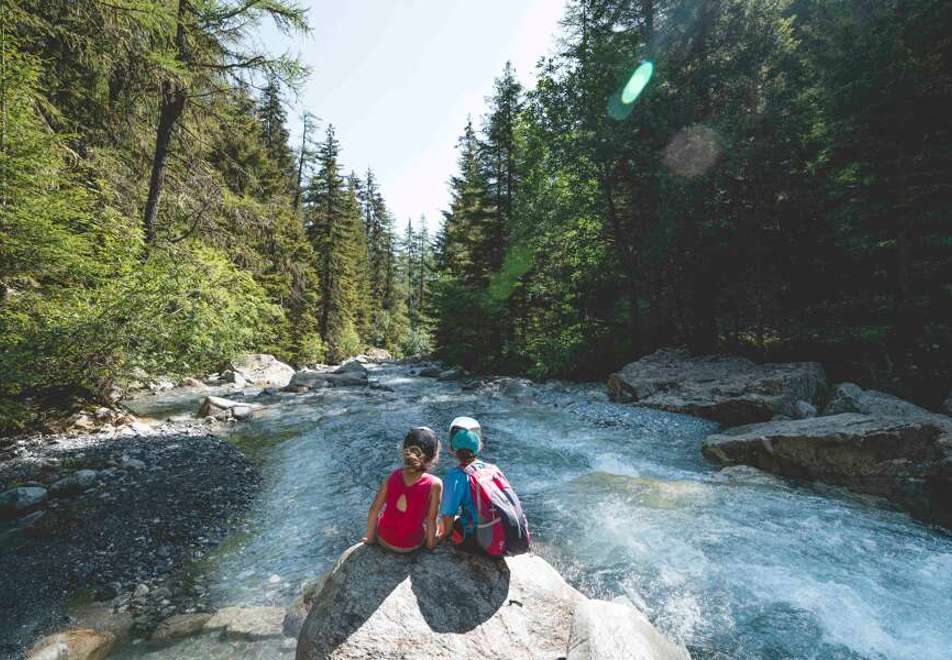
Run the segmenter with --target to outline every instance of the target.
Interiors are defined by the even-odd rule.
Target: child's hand
[[[372,545],[376,543],[376,541],[375,537],[371,536],[366,536],[361,539],[362,543],[366,545]]]

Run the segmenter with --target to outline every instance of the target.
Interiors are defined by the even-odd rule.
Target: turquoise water
[[[550,385],[533,388],[534,402],[521,402],[484,392],[462,392],[457,385],[409,376],[403,367],[375,368],[372,377],[395,391],[337,389],[318,395],[281,395],[265,400],[270,408],[241,431],[245,441],[258,439],[266,485],[250,519],[251,532],[230,541],[205,565],[217,604],[253,603],[288,604],[303,583],[326,571],[341,551],[361,537],[368,505],[379,482],[398,461],[397,446],[409,426],[427,424],[442,432],[453,417],[464,413],[481,419],[487,439],[487,457],[502,467],[521,496],[534,534],[535,551],[549,560],[580,590],[594,597],[628,596],[658,627],[702,658],[949,658],[952,643],[952,537],[918,523],[878,501],[835,490],[800,486],[746,468],[720,470],[700,457],[700,441],[717,426],[689,417],[607,403],[601,386]],[[234,646],[232,658],[246,653]]]

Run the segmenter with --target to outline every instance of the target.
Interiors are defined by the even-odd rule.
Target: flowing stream
[[[282,394],[264,400],[270,407],[236,432],[236,439],[260,458],[266,486],[249,518],[249,533],[236,535],[196,569],[207,573],[216,604],[289,604],[304,583],[326,571],[342,550],[361,538],[368,505],[381,479],[398,461],[397,445],[410,426],[427,424],[443,435],[450,420],[461,413],[479,418],[487,439],[486,457],[503,468],[523,500],[534,536],[534,550],[554,564],[572,584],[591,597],[628,596],[665,633],[688,646],[694,658],[948,658],[952,652],[952,536],[920,524],[874,500],[838,490],[798,485],[745,468],[720,469],[701,458],[700,440],[718,427],[700,419],[609,403],[601,385],[551,384],[530,388],[531,397],[514,398],[483,391],[463,392],[458,385],[410,376],[406,366],[372,367],[371,377],[393,391],[339,388],[308,395]],[[125,657],[291,657],[291,650],[237,643],[213,648],[213,641],[190,641],[156,652],[143,645],[127,648]],[[176,400],[157,398],[153,404],[173,411]],[[437,474],[452,464],[445,453]]]

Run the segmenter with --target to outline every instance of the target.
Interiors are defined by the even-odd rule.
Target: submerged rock
[[[232,361],[232,368],[235,373],[240,375],[246,382],[258,386],[267,386],[284,387],[289,384],[295,373],[294,368],[276,359],[272,354],[250,354]]]
[[[569,651],[573,614],[591,602],[574,589],[545,560],[531,554],[499,560],[460,554],[445,545],[432,552],[398,555],[373,546],[357,545],[344,552],[316,597],[299,638],[297,660],[377,658],[564,658]],[[688,658],[687,651],[665,639],[643,619],[637,622],[642,634],[626,639],[621,654],[596,656],[600,658]],[[613,635],[613,631],[580,625],[579,639],[585,635]]]
[[[115,637],[107,632],[100,632],[90,629],[77,629],[51,635],[42,639],[30,649],[27,655],[27,660],[58,660],[62,659],[77,660],[101,660],[107,657],[115,643]]]
[[[939,415],[929,414],[916,417],[881,416],[845,413],[837,415],[798,420],[776,421],[733,428],[705,438],[702,450],[705,457],[727,464],[745,464],[786,476],[844,486],[856,491],[889,498],[918,516],[952,527],[952,420]]]
[[[201,631],[212,617],[210,613],[176,614],[161,622],[151,636],[152,641],[160,643],[168,642],[187,637]]]
[[[204,630],[222,630],[224,637],[229,639],[258,640],[282,637],[282,624],[285,613],[283,608],[263,606],[250,606],[248,607],[226,607],[215,613],[204,625]]]
[[[796,405],[799,400],[814,405],[825,387],[825,375],[821,366],[816,362],[757,364],[744,358],[732,356],[710,356],[692,357],[685,351],[659,350],[653,354],[631,363],[609,377],[608,388],[613,400],[703,417],[729,426],[766,421],[777,415],[797,416]]]
[[[929,415],[930,411],[892,395],[874,390],[865,390],[852,383],[841,383],[835,387],[830,401],[823,411],[824,415],[834,415],[842,413],[859,413],[877,415],[904,416],[914,416]]]

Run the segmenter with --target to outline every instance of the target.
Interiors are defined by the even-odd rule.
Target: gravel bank
[[[195,425],[170,424],[129,437],[75,436],[45,436],[22,442],[0,462],[0,489],[45,487],[47,497],[32,514],[0,521],[0,572],[4,582],[0,594],[0,657],[18,658],[34,639],[54,629],[77,623],[68,616],[85,609],[77,605],[97,601],[99,610],[113,613],[115,624],[134,634],[147,634],[161,619],[174,613],[206,610],[204,586],[191,580],[181,569],[189,560],[199,560],[237,526],[260,485],[260,473],[240,451]]]

